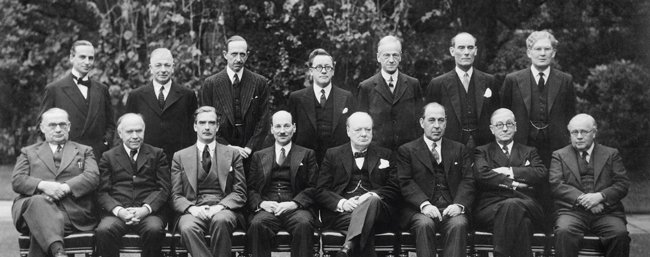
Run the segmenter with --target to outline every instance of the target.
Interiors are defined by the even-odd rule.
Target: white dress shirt
[[[550,73],[550,66],[545,69],[544,71],[538,71],[535,67],[531,65],[531,70],[533,74],[535,82],[536,83],[540,82],[539,81],[540,76],[539,73],[541,72],[544,74],[544,78],[545,86],[548,82],[548,81]]]
[[[279,163],[279,159],[281,154],[281,149],[284,148],[285,150],[285,157],[287,157],[292,146],[292,142],[290,141],[287,145],[283,146],[279,145],[276,141],[275,145],[275,149],[276,163],[280,164]]]
[[[326,100],[329,99],[329,96],[332,89],[332,85],[331,83],[327,85],[327,86],[323,88],[319,86],[314,83],[313,86],[313,90],[317,100],[320,101],[321,94],[321,90],[324,89],[325,91],[325,96]]]
[[[236,73],[238,77],[240,82],[241,82],[243,74],[243,72],[244,68],[240,69],[240,71],[238,72],[233,71],[230,67],[227,66],[226,70],[229,78],[231,82],[231,84],[234,83],[234,76]]]
[[[171,80],[167,82],[167,83],[163,85],[154,80],[153,79],[154,94],[156,99],[158,99],[158,96],[160,92],[161,87],[164,86],[163,94],[164,96],[165,101],[166,99],[169,94],[172,82]]]
[[[75,83],[85,99],[89,98],[88,97],[88,87],[81,85],[80,86],[74,78],[73,79],[74,83]],[[76,70],[72,69],[71,71],[72,75],[78,78],[82,77],[81,76]],[[86,81],[90,79],[89,78],[87,74],[82,79],[82,81]]]

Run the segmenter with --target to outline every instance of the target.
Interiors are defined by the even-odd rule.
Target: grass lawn
[[[11,175],[14,167],[14,163],[9,165],[0,165],[0,200],[9,200],[13,201],[13,200],[17,195],[17,194],[13,192],[13,190],[11,186]]]

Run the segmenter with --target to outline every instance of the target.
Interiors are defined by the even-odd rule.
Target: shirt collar
[[[216,141],[213,140],[211,143],[207,144],[211,155],[215,151],[216,145]],[[202,152],[206,144],[203,143],[199,141],[198,140],[196,144],[199,151]]]
[[[228,65],[226,68],[228,76],[232,84],[234,81],[234,75],[237,74],[240,81],[242,80],[242,79],[244,68],[243,68],[238,72],[233,71]]]
[[[467,71],[465,71],[461,70],[457,65],[455,68],[456,74],[457,72],[458,77],[462,79],[466,72],[471,79],[473,72],[473,67],[469,67],[471,68]]]
[[[512,149],[514,142],[514,140],[512,141],[506,145],[505,145],[507,148],[509,153],[513,152],[512,151]],[[498,142],[497,143],[500,147],[502,150],[504,145]]]
[[[389,78],[392,77],[393,77],[393,82],[395,86],[398,78],[399,72],[399,70],[397,70],[392,74],[390,74],[386,72],[382,69],[381,70],[381,75],[385,81],[388,86],[389,82]]]
[[[165,84],[163,85],[154,80],[153,81],[153,86],[156,93],[159,93],[161,87],[164,86],[165,88],[164,92],[168,92],[170,90],[172,81],[170,80]]]
[[[588,153],[588,157],[591,157],[592,155],[592,154],[594,147],[595,143],[591,143],[593,144],[585,151]],[[579,152],[578,150],[579,154],[581,154],[580,150]]]
[[[535,76],[536,82],[539,78],[539,74],[540,72],[544,73],[545,80],[548,80],[550,73],[550,66],[548,66],[545,70],[541,71],[537,70],[532,64],[531,66],[531,70],[534,76]]]
[[[65,143],[59,144],[53,144],[48,142],[48,144],[53,153],[57,151],[56,150],[58,146],[58,145],[62,145],[62,149],[65,145]]]
[[[79,78],[81,77],[81,74],[77,71],[75,69],[71,69],[71,73],[74,77]],[[89,79],[88,76],[88,74],[86,74],[86,75],[82,77],[83,79],[81,80],[85,81]],[[76,84],[76,79],[75,82]]]
[[[127,154],[130,154],[131,149],[123,143],[122,144],[122,145],[124,148]],[[137,156],[140,152],[141,147],[140,146],[137,150],[136,148],[137,152],[135,156]]]
[[[279,145],[276,141],[275,146],[275,150],[276,156],[280,156],[279,155],[281,152],[281,148],[283,148],[285,149],[285,153],[287,156],[292,147],[292,142],[289,142],[287,145],[283,146]]]
[[[357,152],[367,152],[368,148],[366,148],[366,149],[362,151],[358,151],[353,147],[351,143],[350,142],[350,146],[353,154]]]
[[[319,99],[321,94],[321,89],[323,89],[325,90],[325,94],[326,98],[329,98],[329,94],[330,94],[332,88],[332,84],[331,83],[325,87],[323,88],[322,88],[314,83],[313,86],[313,88],[316,98]]]
[[[426,144],[428,149],[431,150],[431,146],[434,141],[432,140],[431,140],[425,136],[423,136],[425,143]],[[440,140],[436,141],[435,140],[436,146],[436,150],[438,150],[438,152],[441,156],[441,149],[440,151],[442,138]]]

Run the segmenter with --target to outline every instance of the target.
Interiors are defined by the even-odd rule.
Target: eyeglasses
[[[509,129],[515,128],[516,124],[515,122],[506,122],[508,123],[503,124],[505,123],[498,123],[494,125],[492,125],[498,129],[503,129],[504,125]]]
[[[152,64],[153,67],[158,69],[163,67],[168,69],[173,67],[174,63],[156,63]]]
[[[537,52],[542,52],[542,51],[546,52],[550,52],[554,50],[552,47],[534,47],[536,48],[532,48],[531,50]]]
[[[578,136],[579,134],[582,135],[587,135],[595,131],[594,129],[588,131],[586,130],[575,130],[570,132],[571,135],[574,136]]]
[[[323,70],[323,69],[327,72],[329,72],[334,69],[334,67],[327,65],[329,66],[323,66],[319,65],[315,67],[309,67],[316,70],[319,72],[322,72]]]
[[[48,128],[55,130],[57,127],[58,126],[62,129],[64,130],[68,128],[70,124],[69,122],[63,122],[59,123],[51,123],[47,124]]]

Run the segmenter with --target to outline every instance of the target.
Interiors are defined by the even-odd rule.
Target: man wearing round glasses
[[[503,108],[497,110],[492,114],[490,129],[495,138],[494,142],[476,148],[474,158],[474,169],[476,180],[477,203],[474,214],[476,226],[480,230],[486,230],[492,233],[495,247],[494,252],[495,256],[532,256],[531,239],[534,232],[534,224],[538,224],[544,217],[543,209],[539,202],[539,186],[547,181],[548,171],[539,157],[535,148],[518,143],[513,140],[517,131],[517,123],[512,111]]]
[[[350,114],[354,113],[354,100],[351,93],[332,84],[332,78],[334,74],[335,63],[332,56],[323,49],[315,49],[309,56],[309,75],[313,81],[313,84],[305,88],[291,93],[289,97],[288,108],[296,124],[296,131],[294,135],[294,142],[298,145],[315,150],[317,162],[320,165],[325,155],[326,150],[332,147],[338,146],[349,141],[346,130],[346,121]]]

